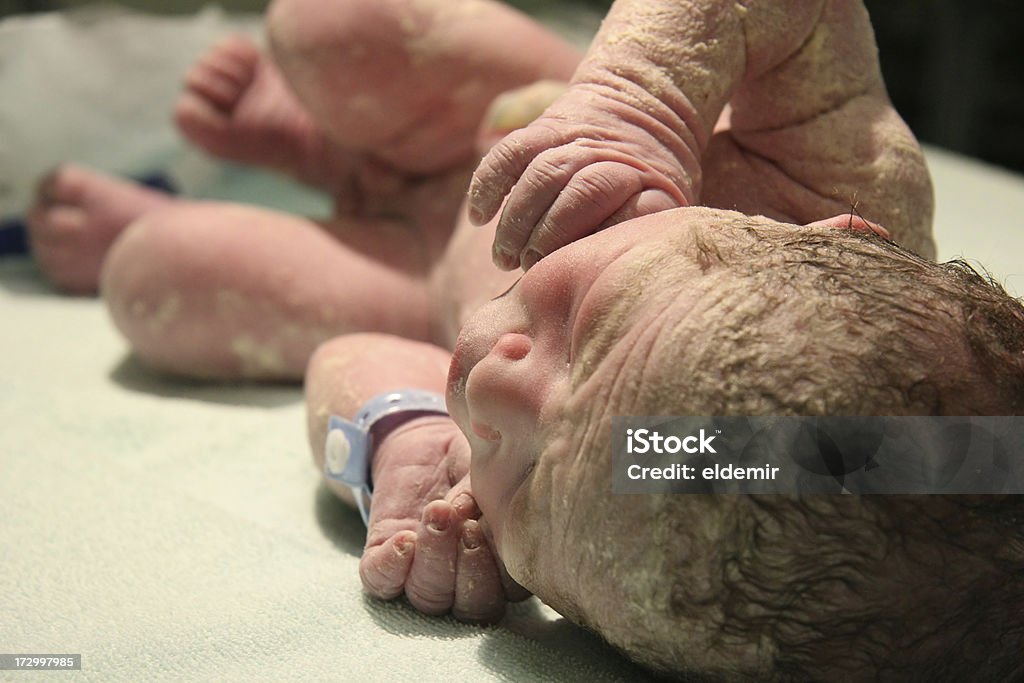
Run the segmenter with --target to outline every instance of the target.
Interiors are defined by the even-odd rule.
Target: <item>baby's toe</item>
[[[37,206],[51,206],[55,204],[68,204],[77,205],[83,202],[91,180],[91,174],[86,170],[71,164],[63,164],[46,175],[38,184],[36,188],[36,200]]]
[[[27,218],[31,236],[34,244],[53,243],[65,244],[78,238],[85,229],[86,225],[86,213],[77,207],[58,204],[36,206],[29,214]]]
[[[254,79],[260,56],[257,48],[248,41],[239,37],[231,37],[220,43],[207,53],[186,75],[186,90],[205,99],[212,105],[228,113],[237,103],[242,94]]]
[[[229,134],[232,115],[255,80],[257,68],[261,57],[258,49],[247,40],[239,37],[231,37],[220,43],[204,56],[186,75],[184,89],[176,104],[174,116],[179,129],[191,140],[216,154],[223,153],[222,146],[227,144],[225,139]]]

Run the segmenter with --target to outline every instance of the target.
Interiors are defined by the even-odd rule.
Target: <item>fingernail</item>
[[[468,492],[462,492],[454,500],[452,504],[458,514],[463,517],[471,518],[478,514],[476,507],[475,499]]]
[[[513,269],[517,265],[517,261],[511,253],[496,245],[493,250],[492,259],[496,266],[502,269],[507,270]]]
[[[482,540],[479,529],[476,525],[471,525],[467,523],[464,527],[463,532],[462,543],[467,550],[472,550],[480,547]]]
[[[427,526],[433,531],[439,533],[445,532],[450,526],[450,517],[446,514],[438,514],[435,512],[428,515],[427,522]]]
[[[413,545],[413,541],[406,537],[404,537],[395,543],[395,549],[398,554],[403,556],[407,554],[412,549]]]
[[[528,270],[543,258],[539,251],[533,249],[529,249],[524,253],[522,261],[523,269]]]
[[[489,221],[492,215],[484,212],[478,205],[480,191],[474,192],[471,191],[468,215],[471,223],[477,226],[483,226]]]

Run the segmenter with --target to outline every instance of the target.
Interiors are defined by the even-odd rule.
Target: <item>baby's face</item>
[[[686,317],[693,307],[702,305],[692,293],[710,267],[696,246],[695,234],[704,242],[730,239],[735,230],[714,231],[715,222],[735,221],[737,214],[701,209],[686,209],[656,214],[605,230],[553,253],[528,271],[510,290],[477,311],[461,331],[452,361],[448,390],[448,408],[472,444],[472,486],[501,556],[516,577],[516,565],[532,563],[538,558],[521,557],[520,535],[531,525],[559,524],[554,506],[566,493],[594,482],[594,468],[604,469],[585,448],[595,429],[606,428],[611,414],[627,414],[628,406],[608,404],[608,387],[618,381],[640,381],[647,347],[657,341],[659,329]],[[660,272],[671,268],[671,287],[658,287]]]

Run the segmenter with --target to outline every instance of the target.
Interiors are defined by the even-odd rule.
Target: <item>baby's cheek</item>
[[[545,452],[539,458],[535,455],[508,493],[505,503],[496,511],[498,524],[493,524],[498,550],[512,577],[532,592],[545,591],[552,586],[564,586],[568,577],[564,563],[565,523],[564,509],[571,500],[571,494],[556,482],[560,468],[548,469],[549,453]]]
[[[606,586],[595,585],[585,577],[581,577],[576,566],[580,557],[576,542],[565,542],[557,528],[559,522],[552,519],[552,515],[541,506],[512,506],[508,509],[501,535],[495,546],[510,577],[560,614],[577,623],[585,623],[580,598],[581,593],[606,590]]]
[[[511,577],[533,593],[539,586],[536,578],[546,573],[537,565],[538,557],[536,545],[536,538],[532,530],[537,527],[530,512],[517,506],[510,506],[492,512],[490,517],[484,513],[490,527],[495,548]]]

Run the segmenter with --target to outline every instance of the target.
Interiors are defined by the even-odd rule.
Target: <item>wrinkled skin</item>
[[[481,161],[470,187],[470,217],[480,225],[501,211],[493,249],[494,263],[503,269],[528,268],[555,249],[611,224],[671,207],[699,204],[763,214],[787,222],[805,223],[832,215],[856,203],[864,217],[887,226],[899,242],[929,257],[935,252],[929,236],[932,210],[928,177],[912,136],[891,108],[880,73],[870,21],[861,3],[850,0],[802,0],[798,2],[737,3],[730,0],[617,0],[568,88],[531,126],[507,136]]]
[[[920,151],[883,97],[867,18],[857,3],[767,3],[749,19],[742,42],[732,4],[694,3],[695,12],[658,23],[639,45],[678,45],[678,51],[658,53],[676,67],[630,70],[638,49],[616,34],[645,3],[619,3],[567,92],[536,125],[517,133],[539,154],[553,145],[556,166],[567,164],[609,195],[558,206],[558,235],[543,238],[537,250],[547,255],[505,298],[480,309],[517,279],[490,264],[496,220],[483,229],[471,225],[460,204],[478,145],[527,120],[558,88],[527,89],[509,97],[478,135],[477,126],[494,95],[542,79],[569,79],[578,62],[576,52],[521,16],[483,0],[339,2],[276,0],[269,17],[274,60],[234,42],[219,47],[196,67],[176,113],[179,125],[194,142],[225,158],[272,167],[330,192],[337,208],[330,220],[316,221],[245,207],[174,201],[151,211],[132,186],[87,180],[99,200],[81,204],[72,193],[56,193],[106,239],[124,231],[107,254],[101,244],[87,286],[101,282],[115,322],[142,358],[161,370],[199,377],[297,379],[306,371],[310,442],[320,468],[328,414],[352,415],[374,394],[410,386],[444,392],[449,374],[452,418],[416,419],[383,434],[374,464],[375,500],[360,574],[369,594],[386,600],[403,594],[419,609],[479,622],[500,618],[506,601],[523,595],[503,574],[503,565],[569,615],[579,617],[558,595],[597,588],[580,583],[529,537],[551,521],[541,502],[567,499],[552,485],[526,500],[518,493],[543,454],[553,470],[573,445],[537,425],[565,410],[568,334],[589,338],[600,302],[614,299],[616,271],[632,259],[658,256],[659,238],[679,230],[679,216],[715,227],[722,215],[701,210],[661,214],[573,242],[604,224],[684,204],[705,203],[819,227],[883,232],[929,254],[931,195]],[[510,183],[500,163],[494,179],[472,186],[476,220],[496,209]],[[534,265],[523,253],[531,233],[520,231],[503,266]],[[547,215],[527,183],[517,216]],[[556,204],[566,181],[532,184]],[[529,165],[533,155],[510,154],[508,141],[496,149],[516,167]],[[129,219],[108,220],[111,206],[135,206]],[[628,627],[613,615],[599,623],[610,635]],[[41,208],[38,234],[53,227],[53,214]],[[656,311],[656,297],[635,313],[641,323]],[[854,195],[868,223],[846,212]],[[506,241],[511,211],[496,235]],[[795,29],[772,31],[784,17]],[[327,483],[344,500],[348,491]]]
[[[63,291],[87,294],[101,290],[114,322],[138,358],[159,371],[207,379],[300,380],[318,346],[342,334],[343,343],[326,345],[309,372],[331,380],[308,383],[314,454],[321,468],[327,414],[351,415],[374,393],[411,385],[443,391],[448,352],[428,376],[374,372],[357,383],[337,356],[388,350],[380,363],[405,370],[423,363],[421,343],[408,364],[395,363],[396,351],[380,339],[436,341],[445,336],[433,290],[477,155],[479,123],[495,96],[537,82],[565,82],[579,60],[578,52],[546,29],[502,4],[480,0],[334,0],[277,0],[268,11],[269,54],[236,36],[213,46],[191,69],[173,115],[187,139],[220,158],[274,169],[330,194],[335,208],[329,219],[315,220],[254,207],[174,198],[81,167],[64,166],[42,184],[30,224],[35,255],[45,274]],[[404,594],[417,608],[473,621],[492,621],[503,613],[506,598],[521,598],[524,592],[506,579],[484,539],[474,501],[457,497],[468,485],[469,450],[449,419],[442,425],[407,424],[384,437],[378,447],[377,497],[360,572],[369,594],[386,600]],[[494,128],[522,125],[539,110],[532,96],[514,98],[512,115],[494,115]],[[487,296],[490,287],[505,287],[486,260],[472,283],[472,297]]]
[[[841,316],[850,333],[836,333],[836,320],[816,313],[831,295],[811,287],[809,307],[794,293],[773,299],[753,288],[729,264],[758,241],[747,228],[774,233],[788,246],[809,233],[847,243],[848,216],[801,227],[719,210],[691,206],[631,220],[570,244],[538,262],[507,293],[479,308],[465,323],[455,347],[448,383],[448,407],[472,447],[472,489],[492,532],[494,547],[511,576],[566,616],[589,627],[642,663],[680,676],[707,676],[709,680],[958,680],[973,675],[986,680],[1014,680],[1019,676],[1024,559],[1019,523],[1022,506],[1010,495],[1004,519],[975,514],[971,506],[991,504],[985,497],[641,495],[612,495],[609,436],[612,415],[658,414],[637,396],[675,372],[659,405],[697,415],[732,382],[747,396],[766,389],[796,396],[800,391],[790,375],[744,370],[792,355],[813,355],[823,347],[858,357],[857,337],[879,334],[875,322]],[[735,344],[729,372],[714,363],[715,354],[765,300],[774,313],[743,330],[746,340],[768,339],[772,350],[751,355],[748,344]],[[921,292],[899,274],[886,281],[893,310],[910,305]],[[926,349],[943,343],[943,356],[923,361],[933,367],[957,364],[957,341],[925,336]],[[955,415],[988,410],[973,396],[946,404]],[[926,295],[937,319],[960,316]],[[875,306],[876,297],[840,292],[836,297]],[[866,357],[875,369],[880,346],[876,336]],[[807,271],[831,272],[835,263],[817,263]],[[887,393],[903,380],[886,378]],[[858,229],[885,236],[865,223]],[[847,379],[861,389],[863,377]],[[899,326],[895,334],[915,334]]]
[[[693,316],[719,303],[717,297],[703,295],[712,276],[697,247],[698,239],[720,253],[743,247],[733,230],[716,231],[717,225],[730,225],[740,214],[693,207],[653,214],[581,239],[541,260],[501,296],[479,307],[462,326],[452,359],[447,388],[448,408],[472,447],[473,490],[492,531],[498,553],[519,578],[535,576],[525,555],[521,537],[534,535],[547,518],[542,501],[564,497],[559,488],[565,480],[590,480],[575,470],[596,465],[579,454],[580,446],[562,434],[564,423],[579,419],[569,411],[581,408],[577,389],[582,377],[598,366],[603,377],[629,376],[630,365],[644,355],[666,321],[676,325],[678,317]],[[671,268],[673,288],[647,290],[638,280],[645,269],[656,271]],[[785,231],[845,230],[850,217],[842,216],[810,226],[784,225]],[[695,333],[692,347],[684,350],[697,355],[706,339]],[[625,320],[608,312],[629,301]],[[558,474],[551,479],[536,475],[537,466]],[[587,395],[587,401],[600,404],[602,393]],[[724,291],[733,284],[723,279],[714,283]],[[484,260],[486,248],[477,248],[477,259]],[[775,224],[770,219],[757,219],[766,226]],[[866,224],[859,229],[873,232]]]

